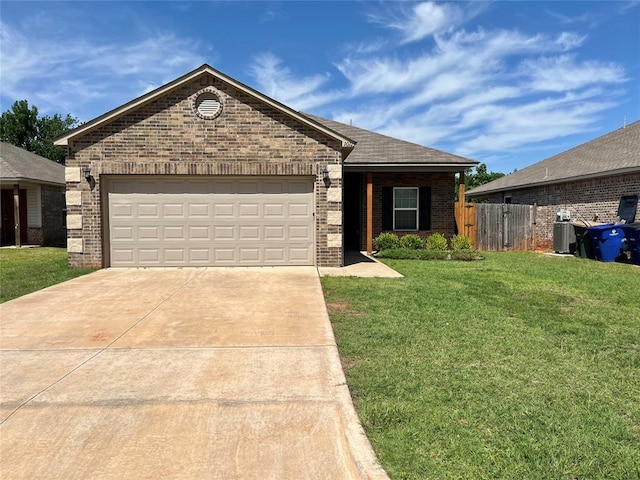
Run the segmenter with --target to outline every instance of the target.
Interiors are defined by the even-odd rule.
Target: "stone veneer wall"
[[[393,232],[401,236],[407,234],[417,234],[424,238],[433,233],[443,233],[449,240],[455,233],[454,198],[455,182],[455,173],[373,173],[373,238],[382,233],[382,187],[431,187],[431,229],[414,232]],[[361,242],[361,249],[366,250],[366,174],[363,174],[361,203],[362,207]]]
[[[536,223],[536,248],[543,249],[553,249],[553,224],[556,218],[556,212],[562,209],[570,211],[572,220],[586,219],[587,221],[612,222],[616,220],[618,205],[621,196],[631,194],[640,194],[640,173],[629,174],[585,180],[497,193],[490,196],[489,201],[493,203],[502,203],[505,197],[511,196],[511,202],[517,204],[537,204]],[[640,221],[640,204],[636,216],[636,221]]]
[[[341,266],[343,261],[342,248],[342,177],[341,172],[342,156],[340,143],[312,129],[250,96],[209,75],[205,74],[181,86],[96,130],[87,133],[69,144],[66,166],[67,198],[67,216],[69,263],[73,267],[87,266],[104,267],[103,217],[106,213],[106,193],[101,190],[101,175],[200,175],[223,176],[255,175],[259,176],[280,175],[315,176],[316,220],[316,263],[320,266]],[[217,93],[222,103],[222,112],[216,119],[203,119],[194,113],[192,106],[197,95],[205,89]],[[80,173],[83,166],[89,166],[95,182],[93,191]],[[328,166],[331,182],[327,189],[322,178],[323,166]]]

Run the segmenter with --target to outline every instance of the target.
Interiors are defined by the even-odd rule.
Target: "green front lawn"
[[[0,303],[4,302],[41,289],[85,274],[97,269],[72,269],[67,266],[67,250],[63,248],[34,248],[10,249],[2,248],[0,252]]]
[[[350,387],[360,418],[381,462],[392,479],[639,479],[640,471],[640,267],[526,253],[485,253],[486,260],[473,262],[388,260],[384,262],[405,275],[405,279],[367,279],[328,277],[322,279],[329,311]]]

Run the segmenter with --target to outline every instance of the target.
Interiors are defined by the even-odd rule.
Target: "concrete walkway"
[[[356,417],[339,360],[316,269],[312,267],[287,268],[106,269],[0,305],[0,477],[4,479],[126,479],[159,478],[206,479],[388,479],[379,466]]]
[[[348,251],[345,255],[344,267],[322,267],[318,268],[319,272],[321,276],[345,276],[367,278],[403,278],[403,275],[364,252]]]

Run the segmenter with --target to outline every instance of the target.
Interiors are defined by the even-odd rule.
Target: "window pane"
[[[414,210],[401,210],[395,212],[395,230],[417,230],[417,212]]]
[[[397,188],[395,191],[395,200],[394,204],[395,208],[417,208],[417,189],[413,188],[401,189]]]

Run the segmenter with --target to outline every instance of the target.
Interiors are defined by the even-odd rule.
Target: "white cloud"
[[[615,84],[625,82],[627,78],[623,68],[616,64],[591,61],[586,61],[580,64],[576,64],[574,55],[561,55],[553,57],[546,57],[525,60],[521,65],[523,73],[531,79],[531,87],[536,90],[561,92],[578,89],[594,84],[603,83]]]
[[[422,2],[408,7],[402,4],[369,15],[370,21],[400,32],[403,43],[415,42],[460,25],[477,15],[484,8],[484,4],[478,2],[465,4],[464,9],[455,4],[438,4],[434,2]]]
[[[114,107],[150,90],[152,85],[164,83],[205,62],[204,57],[196,52],[204,50],[197,42],[165,33],[155,33],[133,42],[100,43],[96,40],[79,37],[69,39],[55,35],[45,41],[25,34],[19,29],[2,22],[0,26],[0,56],[2,60],[2,74],[1,83],[3,99],[16,100],[26,98],[43,112],[69,112],[82,118],[86,106],[96,99],[109,97]]]
[[[317,91],[329,80],[329,73],[300,77],[295,77],[288,67],[283,66],[282,60],[270,52],[266,52],[255,56],[250,67],[250,73],[258,85],[258,89],[267,95],[297,110],[307,110],[330,102],[341,96],[339,92],[327,92],[321,93]]]

